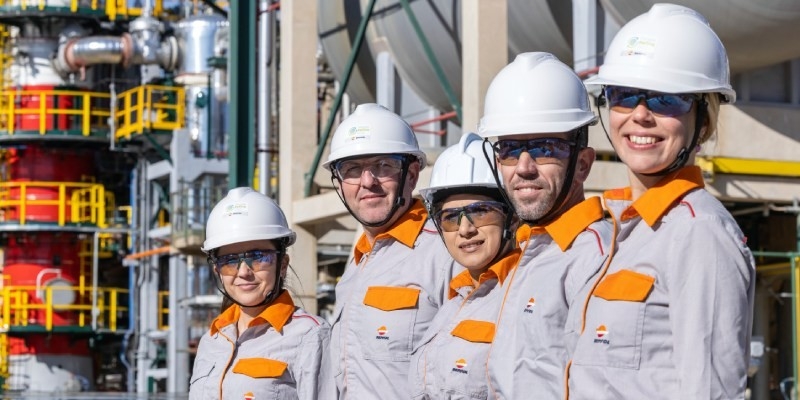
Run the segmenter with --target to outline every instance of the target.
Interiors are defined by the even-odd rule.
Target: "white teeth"
[[[652,144],[656,143],[656,138],[654,137],[643,137],[630,135],[629,138],[630,141],[636,144]]]

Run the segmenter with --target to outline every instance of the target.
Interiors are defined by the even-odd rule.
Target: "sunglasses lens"
[[[605,93],[608,100],[609,106],[614,111],[622,113],[630,113],[635,108],[644,100],[648,109],[658,116],[673,117],[684,115],[690,111],[696,98],[693,94],[671,94],[647,91],[629,88],[607,87]]]
[[[502,140],[497,142],[495,146],[498,161],[501,165],[510,166],[516,165],[523,151],[527,152],[532,159],[539,165],[552,164],[557,163],[569,157],[573,143],[562,139],[548,138],[543,138],[524,141],[510,140]]]
[[[385,182],[392,178],[399,176],[403,166],[403,158],[399,156],[384,156],[380,157],[370,158],[365,160],[361,159],[345,160],[341,161],[335,165],[336,172],[342,181],[351,184],[359,184],[365,170],[369,171],[373,178],[381,182]]]
[[[458,231],[462,221],[462,216],[466,217],[474,227],[478,228],[492,224],[503,224],[506,212],[506,208],[502,203],[485,201],[487,202],[477,202],[460,208],[446,209],[439,211],[435,217],[443,231],[448,232]]]
[[[256,250],[243,253],[231,254],[220,256],[212,260],[213,266],[220,275],[227,276],[234,276],[238,274],[239,268],[242,261],[254,272],[258,272],[266,270],[274,265],[277,255],[276,251],[264,250]]]

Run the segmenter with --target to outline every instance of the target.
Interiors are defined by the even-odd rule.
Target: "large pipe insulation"
[[[99,64],[146,65],[152,65],[156,64],[167,70],[174,70],[178,63],[178,41],[173,36],[161,37],[163,27],[159,21],[150,17],[142,17],[130,22],[130,33],[126,33],[120,36],[101,36],[73,37],[62,40],[53,63],[54,68],[61,74],[69,74],[77,72],[88,66]]]

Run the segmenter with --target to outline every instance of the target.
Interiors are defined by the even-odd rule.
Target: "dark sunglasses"
[[[275,264],[277,257],[277,250],[253,250],[242,253],[222,255],[217,257],[209,257],[208,262],[220,275],[227,276],[236,276],[242,261],[254,272],[266,271]]]
[[[555,138],[538,138],[527,140],[498,140],[493,146],[497,158],[500,164],[506,166],[513,166],[517,164],[520,157],[523,152],[527,152],[532,159],[539,165],[559,163],[560,160],[566,159],[570,156],[572,148],[576,143],[568,140]]]
[[[476,228],[492,224],[496,224],[503,225],[508,211],[507,206],[501,202],[491,201],[479,201],[460,208],[449,208],[438,211],[433,218],[442,231],[449,232],[458,231],[462,221],[462,217],[466,217],[469,222]]]
[[[605,88],[605,96],[608,102],[610,109],[621,113],[631,113],[643,100],[648,109],[656,115],[663,117],[675,117],[683,115],[689,112],[692,108],[694,102],[698,100],[699,96],[692,94],[673,94],[623,87],[609,86]]]

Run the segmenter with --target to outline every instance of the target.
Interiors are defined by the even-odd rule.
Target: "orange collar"
[[[280,333],[284,325],[289,321],[295,310],[294,304],[288,291],[284,290],[270,305],[248,324],[248,327],[256,326],[261,324],[268,323]],[[239,305],[233,305],[224,311],[211,323],[210,334],[213,335],[224,327],[237,322],[241,314],[241,309]]]
[[[696,166],[688,166],[666,176],[655,185],[647,190],[643,195],[624,210],[619,219],[623,221],[639,216],[651,227],[662,218],[675,203],[687,193],[695,189],[704,187],[701,169]],[[632,200],[630,187],[625,188],[606,191],[604,197],[610,200]]]
[[[517,248],[507,254],[479,276],[478,285],[479,286],[488,280],[496,278],[501,285],[512,269],[517,265],[521,254],[521,249]],[[468,270],[464,270],[451,280],[450,285],[449,298],[454,298],[457,294],[456,290],[462,287],[469,286],[473,286],[473,280]]]
[[[386,231],[376,236],[375,241],[392,238],[410,248],[413,248],[417,237],[422,230],[428,217],[427,212],[421,201],[417,199],[403,216],[395,222],[395,224]],[[355,246],[354,253],[355,263],[359,263],[363,255],[368,253],[372,250],[373,244],[368,241],[366,234],[362,234]]]
[[[602,219],[604,214],[600,199],[599,197],[591,197],[574,206],[559,216],[555,220],[544,226],[529,226],[524,224],[519,227],[516,233],[517,242],[521,243],[530,240],[531,236],[548,233],[559,246],[562,251],[566,251],[578,235],[594,222]]]

